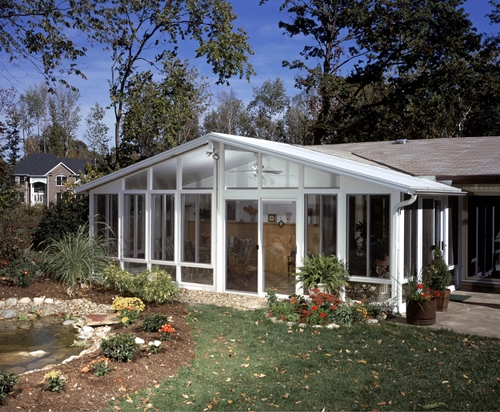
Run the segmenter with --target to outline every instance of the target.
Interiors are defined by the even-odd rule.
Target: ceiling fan
[[[250,166],[250,169],[244,170],[233,170],[229,172],[233,173],[252,173],[256,175],[257,175],[258,169],[258,165],[254,165]],[[264,166],[262,166],[261,171],[263,173],[274,174],[278,175],[283,173],[283,171],[279,170],[268,170],[264,169]]]

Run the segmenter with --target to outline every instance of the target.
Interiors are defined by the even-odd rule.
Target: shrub
[[[110,361],[106,358],[99,358],[93,362],[91,366],[92,370],[96,376],[104,376],[108,374],[110,370],[108,366]]]
[[[325,291],[331,293],[337,293],[341,286],[346,286],[349,275],[342,260],[341,260],[335,255],[325,256],[327,255],[319,254],[318,255],[306,256],[304,260],[303,265],[298,268],[297,277],[294,283],[296,284],[300,282],[305,287],[310,290],[320,284],[324,286]]]
[[[43,262],[42,255],[38,252],[33,251],[33,250],[29,248],[27,249],[18,249],[17,253],[11,255],[12,260],[5,260],[1,262],[0,271],[0,276],[10,279],[15,285],[24,287],[29,285],[43,276],[43,270],[42,272]]]
[[[79,228],[76,233],[66,233],[59,239],[50,239],[46,248],[43,253],[46,261],[48,273],[55,278],[60,280],[72,289],[75,287],[78,281],[91,285],[94,272],[101,273],[109,264],[104,243],[100,238],[94,237],[90,237],[88,233],[88,223]]]
[[[157,267],[153,267],[152,270],[145,270],[134,277],[128,271],[121,269],[118,264],[112,264],[103,270],[104,284],[105,286],[114,288],[122,295],[127,293],[136,296],[149,303],[156,303],[160,304],[172,302],[178,295],[179,291],[177,285],[173,282],[169,273]]]
[[[60,373],[62,372],[54,370],[44,375],[44,379],[45,383],[44,388],[52,392],[56,392],[61,391],[64,385],[64,381],[67,379]]]
[[[7,397],[8,394],[16,383],[17,383],[18,377],[13,373],[1,372],[0,370],[0,402]]]
[[[123,326],[128,326],[136,321],[139,317],[139,313],[144,310],[145,306],[141,299],[135,297],[131,298],[125,298],[121,297],[115,299],[112,305],[115,311],[117,311],[117,315],[121,320]]]
[[[134,279],[132,292],[135,296],[139,296],[145,302],[161,304],[166,303],[171,303],[178,295],[179,291],[177,285],[173,282],[169,273],[154,266],[151,270],[146,270],[138,274]]]
[[[157,314],[152,314],[144,317],[142,327],[144,331],[149,332],[158,332],[161,327],[165,324],[170,323],[172,317],[159,313],[155,313]]]
[[[131,334],[118,334],[118,335],[109,337],[108,339],[101,339],[100,346],[103,352],[106,357],[114,359],[118,362],[131,362],[135,353],[138,349],[138,346],[135,340],[135,336]]]

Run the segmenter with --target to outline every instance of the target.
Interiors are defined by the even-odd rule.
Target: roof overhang
[[[374,165],[361,163],[356,161],[307,149],[307,146],[295,146],[283,143],[247,137],[236,136],[218,133],[210,133],[202,137],[105,176],[81,186],[74,191],[78,194],[87,193],[91,190],[108,183],[116,179],[121,178],[201,146],[211,141],[260,152],[266,154],[285,158],[306,165],[345,176],[356,178],[408,194],[443,195],[460,195],[464,194],[460,189],[435,181],[413,176],[396,171]]]

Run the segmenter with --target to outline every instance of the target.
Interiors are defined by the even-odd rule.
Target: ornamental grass
[[[204,410],[252,410],[259,411],[280,410],[293,411],[350,410],[406,411],[421,410],[498,410],[500,391],[500,340],[467,335],[441,330],[397,324],[387,321],[374,325],[362,323],[333,330],[325,329],[290,327],[283,323],[273,323],[264,316],[264,311],[242,311],[206,305],[190,307],[189,322],[193,328],[193,337],[196,343],[196,355],[190,364],[155,387],[133,394],[125,394],[117,406],[123,411],[143,410],[146,404],[153,410],[199,411]]]

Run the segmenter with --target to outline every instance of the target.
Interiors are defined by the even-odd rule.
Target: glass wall
[[[306,255],[316,255],[321,253],[328,256],[337,253],[337,195],[318,195],[310,194],[305,196],[306,210],[306,228],[305,249]]]
[[[127,218],[124,223],[123,246],[123,257],[128,258],[134,258],[145,259],[145,195],[141,194],[126,194],[124,197],[124,213]]]
[[[348,234],[348,266],[351,276],[382,277],[386,279],[389,275],[390,203],[390,195],[348,195],[347,200],[348,224],[347,228]]]
[[[175,196],[172,194],[156,194],[152,196],[151,207],[152,205],[151,218],[151,260],[174,261],[174,202]]]
[[[257,200],[226,200],[226,253],[227,257],[226,284],[226,289],[230,290],[250,292],[257,292],[258,281],[257,277],[258,273],[257,253],[258,237],[258,217],[259,205]]]
[[[468,200],[468,220],[469,224],[468,237],[468,254],[467,258],[468,266],[468,277],[481,278],[485,280],[500,279],[500,197],[488,196],[471,196]]]
[[[95,195],[95,233],[106,241],[106,250],[109,257],[117,257],[118,255],[117,243],[118,235],[118,194],[111,194],[107,195]]]

